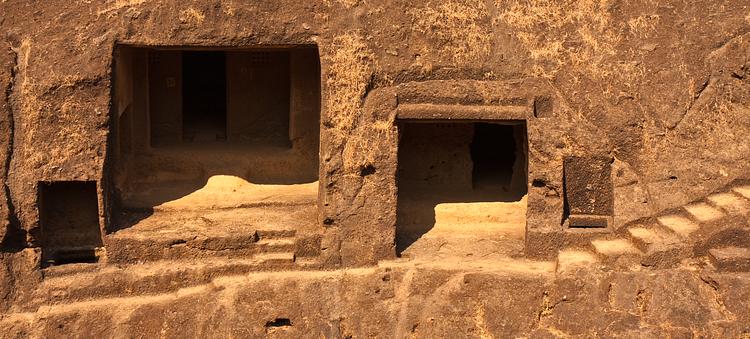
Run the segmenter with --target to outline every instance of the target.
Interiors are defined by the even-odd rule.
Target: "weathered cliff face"
[[[530,195],[562,190],[561,157],[571,155],[604,154],[614,157],[617,225],[687,203],[747,173],[748,144],[743,138],[750,128],[747,111],[748,13],[741,1],[699,3],[674,1],[669,3],[596,1],[531,3],[508,1],[392,2],[380,5],[363,1],[326,1],[321,3],[269,2],[264,3],[116,1],[85,4],[47,2],[39,5],[10,1],[3,3],[5,39],[12,47],[18,63],[9,97],[13,115],[13,143],[8,184],[21,229],[29,231],[28,244],[38,246],[38,216],[35,206],[36,182],[51,180],[101,180],[106,156],[112,51],[114,44],[244,46],[259,44],[317,44],[320,50],[323,80],[321,147],[321,220],[330,220],[325,249],[348,265],[369,262],[391,250],[366,243],[380,244],[392,221],[380,213],[395,188],[376,181],[392,171],[386,167],[364,178],[359,170],[376,156],[378,147],[395,147],[386,142],[391,117],[379,107],[377,111],[367,110],[368,93],[378,88],[431,79],[473,80],[540,79],[556,92],[557,104],[572,130],[540,135],[555,145],[542,154],[530,154],[551,164],[538,175],[548,186]],[[363,223],[379,220],[366,235],[358,236]],[[341,248],[357,248],[357,256],[338,252]]]
[[[10,46],[7,42],[3,44],[3,53],[0,59],[0,85],[4,89],[3,94],[0,98],[0,111],[3,115],[1,130],[3,135],[1,141],[4,146],[0,152],[0,156],[3,160],[5,165],[0,173],[0,178],[2,178],[4,185],[3,191],[0,196],[5,203],[0,207],[0,225],[0,241],[4,242],[9,232],[12,232],[10,222],[10,218],[11,214],[8,202],[8,190],[6,185],[8,165],[10,159],[12,146],[12,113],[9,101],[12,85],[15,62],[15,56],[11,50]]]
[[[402,104],[446,103],[460,105],[508,102],[535,107],[539,99],[550,100],[550,116],[528,117],[528,230],[563,233],[564,157],[603,157],[612,161],[613,201],[613,232],[632,222],[665,213],[750,177],[750,8],[742,1],[533,1],[511,0],[387,1],[345,0],[303,1],[166,1],[134,0],[33,2],[10,0],[0,2],[0,180],[0,239],[3,262],[0,272],[0,311],[17,304],[18,314],[39,282],[41,233],[37,183],[51,181],[96,181],[101,221],[108,222],[114,202],[110,178],[114,47],[205,46],[228,48],[264,45],[316,45],[320,55],[321,90],[319,180],[317,224],[323,234],[311,242],[323,268],[367,266],[394,257],[399,133],[396,115]],[[80,311],[87,304],[59,310],[39,328],[16,317],[2,323],[20,334],[51,335],[58,321],[72,325],[76,331],[88,330],[92,319],[101,319],[101,334],[127,333],[135,328],[172,330],[185,328],[193,305],[217,298],[225,301],[209,314],[194,315],[195,336],[217,331],[226,335],[262,335],[277,317],[292,319],[291,329],[280,320],[280,336],[299,336],[309,332],[332,336],[452,336],[446,318],[475,325],[455,331],[470,336],[530,334],[544,336],[656,333],[721,335],[747,332],[742,290],[748,277],[740,274],[711,278],[695,273],[694,267],[681,266],[673,271],[639,272],[589,272],[578,277],[513,278],[500,274],[395,268],[387,279],[377,270],[334,273],[259,275],[260,281],[217,281],[199,289],[141,300],[131,295],[132,313]],[[541,238],[526,250],[555,254],[563,242],[560,237]],[[148,319],[167,310],[176,310],[174,319],[146,325]],[[581,328],[584,320],[569,321],[575,313],[601,327]],[[280,307],[310,309],[286,315],[271,310]],[[677,262],[694,254],[692,249],[674,255]],[[225,327],[219,325],[224,314],[235,314]],[[250,309],[249,298],[268,309]],[[257,295],[271,295],[265,304],[252,298]],[[747,229],[747,217],[731,221]],[[424,276],[426,293],[414,286]],[[267,286],[266,279],[279,279],[279,286]],[[96,295],[92,286],[82,295]],[[687,309],[684,315],[666,310]],[[390,297],[371,298],[382,291]],[[150,292],[140,283],[138,293]]]

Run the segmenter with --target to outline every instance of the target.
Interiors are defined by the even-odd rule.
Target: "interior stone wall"
[[[445,123],[408,123],[401,125],[401,142],[399,146],[399,157],[398,162],[399,170],[398,181],[399,187],[409,185],[428,190],[437,187],[447,190],[472,190],[472,170],[473,166],[470,151],[470,146],[474,130],[470,123],[457,124]]]

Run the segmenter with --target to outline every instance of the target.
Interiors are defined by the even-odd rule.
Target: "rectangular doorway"
[[[517,240],[514,249],[521,248],[525,226],[525,198],[527,191],[527,154],[526,127],[524,121],[482,122],[409,122],[399,124],[400,137],[397,178],[398,190],[397,223],[396,235],[397,251],[401,253],[427,234],[447,238],[461,238],[472,237],[492,239],[504,238]]]
[[[184,51],[182,55],[182,75],[183,81],[182,92],[182,105],[183,109],[182,130],[183,142],[226,141],[227,114],[226,67],[226,60],[225,53],[220,51]]]

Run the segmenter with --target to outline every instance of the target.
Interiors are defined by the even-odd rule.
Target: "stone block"
[[[724,271],[741,271],[745,272],[750,271],[750,249],[738,247],[724,247],[720,248],[709,249],[709,257],[717,269]]]
[[[602,225],[602,219],[597,219],[593,216],[612,216],[614,211],[614,203],[613,186],[611,176],[611,159],[604,157],[569,157],[564,160],[564,182],[566,217],[570,222],[569,227],[604,227],[608,225]]]

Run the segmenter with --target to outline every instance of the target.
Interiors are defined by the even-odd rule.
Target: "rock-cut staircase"
[[[627,225],[614,233],[592,240],[588,249],[565,249],[558,254],[558,271],[563,271],[572,266],[596,263],[629,264],[638,263],[644,266],[657,267],[673,267],[683,259],[698,256],[707,256],[718,270],[729,271],[750,271],[750,227],[748,223],[750,212],[750,185],[732,185],[719,192],[709,195],[700,201],[694,202],[675,210],[661,214],[647,221]]]

